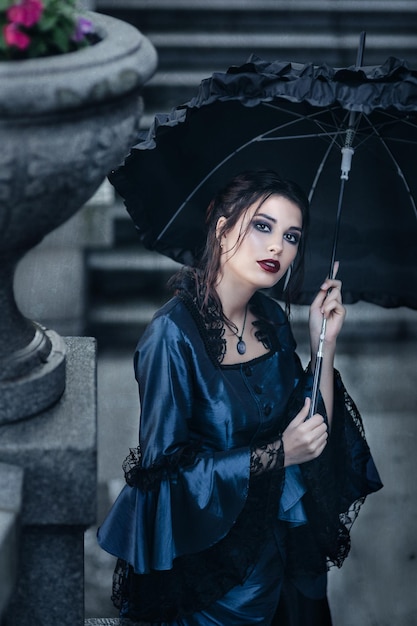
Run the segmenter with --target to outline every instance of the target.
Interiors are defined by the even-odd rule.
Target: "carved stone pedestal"
[[[138,129],[142,105],[140,89],[156,68],[156,53],[150,42],[132,26],[104,15],[89,13],[101,40],[94,45],[75,52],[52,57],[0,63],[0,290],[0,424],[11,422],[39,413],[58,400],[65,387],[65,347],[57,334],[44,328],[21,315],[14,298],[13,281],[15,267],[24,254],[42,240],[45,235],[67,220],[92,196],[110,169],[119,163],[134,140]]]

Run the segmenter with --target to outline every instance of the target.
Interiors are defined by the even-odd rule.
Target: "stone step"
[[[182,267],[180,264],[163,255],[158,253],[154,253],[143,248],[139,244],[137,248],[129,248],[92,251],[88,252],[88,266],[91,271],[105,271],[142,272],[149,273],[162,272],[164,273],[169,272],[173,273]]]
[[[145,33],[157,48],[159,56],[158,72],[144,88],[145,114],[141,121],[141,128],[148,128],[157,112],[167,112],[176,106],[189,100],[194,94],[201,79],[209,76],[215,71],[224,71],[231,65],[241,65],[252,52],[270,60],[279,59],[300,62],[325,62],[333,66],[347,66],[355,63],[360,31],[365,30],[367,35],[364,64],[382,64],[389,55],[406,58],[412,66],[417,67],[417,2],[413,0],[398,0],[394,3],[381,0],[259,0],[255,3],[249,0],[145,0],[139,3],[135,0],[97,0],[96,8],[133,24]]]
[[[226,49],[230,48],[245,49],[251,48],[272,49],[293,49],[301,47],[305,50],[316,50],[325,49],[329,50],[339,47],[343,49],[355,49],[359,39],[359,32],[345,32],[341,34],[325,30],[318,32],[303,31],[295,33],[286,31],[266,33],[262,32],[249,33],[233,32],[217,32],[213,33],[205,31],[190,32],[179,30],[171,33],[157,32],[151,32],[147,34],[157,48],[184,48],[194,51],[199,48],[206,50],[214,47]],[[398,34],[391,29],[390,34],[372,34],[366,36],[366,49],[411,49],[416,43],[416,34]]]
[[[417,27],[417,3],[413,0],[398,0],[394,2],[382,0],[261,0],[215,0],[210,1],[176,0],[138,1],[98,0],[96,4],[98,10],[132,23],[149,37],[159,51],[159,69],[209,66],[214,69],[219,62],[224,69],[230,64],[243,62],[250,52],[268,52],[267,57],[272,59],[285,57],[291,60],[302,61],[326,62],[332,65],[351,65],[355,60],[359,33],[364,29],[367,33],[365,64],[380,64],[388,55],[407,57],[412,65],[417,65],[416,37]]]
[[[255,0],[182,0],[143,0],[139,3],[135,0],[96,0],[96,9],[105,13],[110,13],[122,19],[138,21],[138,27],[145,30],[162,26],[170,31],[174,22],[182,23],[184,27],[193,29],[198,20],[204,20],[205,28],[218,30],[228,26],[253,30],[260,24],[272,29],[271,17],[282,16],[291,24],[293,20],[311,23],[312,17],[318,23],[327,25],[337,17],[342,18],[344,26],[357,25],[357,17],[369,20],[370,29],[374,30],[387,23],[387,17],[396,25],[406,25],[410,15],[415,17],[416,9],[414,0],[345,0]]]
[[[84,626],[119,626],[121,620],[117,617],[91,617],[84,620]],[[139,626],[141,625],[137,622],[135,623]]]
[[[225,72],[229,66],[244,64],[252,53],[271,61],[276,59],[302,63],[314,62],[318,64],[325,62],[335,67],[354,65],[358,41],[357,34],[338,35],[322,33],[293,35],[289,34],[277,35],[249,35],[225,33],[214,34],[200,33],[174,33],[170,34],[154,33],[149,36],[158,50],[160,69],[143,89],[146,117],[142,121],[142,127],[147,128],[156,112],[167,112],[179,105],[189,101],[195,94],[202,79],[210,77],[214,71]],[[417,36],[402,36],[394,35],[377,35],[367,38],[365,57],[365,64],[383,64],[389,55],[404,58],[417,67]],[[179,66],[188,69],[178,71]],[[209,58],[211,66],[206,65]]]
[[[159,65],[160,71],[172,70],[180,67],[194,70],[203,67],[207,67],[208,61],[211,67],[226,70],[229,65],[243,64],[252,53],[272,61],[276,59],[305,63],[310,62],[317,64],[325,63],[337,67],[354,65],[361,27],[353,32],[302,31],[295,33],[280,31],[268,33],[222,32],[215,33],[178,31],[170,33],[150,31],[147,35],[158,51]],[[399,34],[391,30],[391,32],[369,34],[366,39],[364,65],[382,64],[389,55],[407,59],[411,66],[417,66],[417,55],[416,50],[417,38],[416,34]]]
[[[97,302],[111,297],[112,305],[125,297],[129,298],[132,295],[144,298],[160,298],[159,294],[167,295],[166,286],[169,279],[181,266],[165,256],[145,250],[139,245],[133,247],[111,248],[107,250],[90,251],[86,257],[86,261],[88,269],[88,275],[90,306],[94,307]]]
[[[86,334],[92,334],[96,338],[99,352],[109,349],[117,349],[128,348],[132,350],[152,318],[157,309],[161,307],[164,301],[169,300],[169,294],[165,294],[165,299],[159,292],[159,300],[156,295],[154,301],[146,300],[142,298],[118,300],[112,299],[97,301],[90,308],[86,328]]]
[[[153,302],[139,298],[134,299],[130,298],[129,300],[125,300],[122,307],[119,301],[108,302],[104,302],[95,306],[90,315],[90,323],[106,326],[119,324],[132,325],[138,327],[148,325],[157,309],[162,306],[163,299],[153,301]]]
[[[243,64],[252,53],[268,60],[280,60],[304,63],[311,62],[320,63],[324,62],[336,67],[354,65],[359,38],[357,33],[338,35],[326,33],[280,34],[255,34],[247,35],[240,33],[192,33],[179,32],[170,34],[158,33],[150,33],[150,38],[158,50],[160,66],[158,71],[144,87],[145,114],[141,121],[141,128],[149,128],[157,112],[167,112],[195,96],[201,80],[209,77],[216,71],[225,72],[229,66]],[[411,66],[417,67],[417,35],[386,34],[367,36],[365,56],[365,64],[382,64],[389,55],[407,59]]]

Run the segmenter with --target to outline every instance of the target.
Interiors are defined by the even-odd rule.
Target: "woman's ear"
[[[220,233],[223,226],[227,220],[228,219],[224,216],[220,216],[217,222],[216,227],[216,237],[220,244]]]

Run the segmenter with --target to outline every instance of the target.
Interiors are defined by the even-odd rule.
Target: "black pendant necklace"
[[[244,355],[246,352],[246,344],[244,340],[243,341],[243,336],[246,324],[247,312],[248,308],[246,305],[244,320],[241,334],[239,336],[238,331],[234,333],[238,339],[238,342],[236,347],[237,351],[240,355]]]

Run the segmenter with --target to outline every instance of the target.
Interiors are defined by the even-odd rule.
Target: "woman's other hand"
[[[323,451],[326,445],[328,437],[328,431],[327,426],[323,418],[320,414],[314,414],[310,419],[306,419],[308,416],[310,405],[310,398],[306,398],[303,408],[291,422],[283,433],[282,438],[285,456],[284,467],[296,464],[300,464],[317,458]]]
[[[342,303],[342,296],[341,291],[342,285],[341,281],[335,279],[339,267],[339,263],[335,261],[334,268],[334,274],[333,279],[327,278],[321,286],[320,290],[310,307],[309,326],[312,352],[313,354],[317,351],[322,324],[323,317],[327,319],[326,326],[325,342],[335,344],[345,319],[346,311]]]

